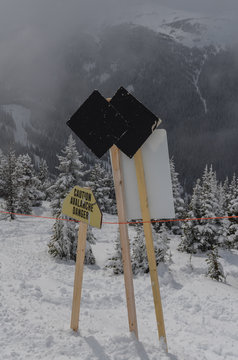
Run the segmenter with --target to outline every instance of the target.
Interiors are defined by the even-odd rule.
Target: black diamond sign
[[[119,139],[115,144],[116,144],[119,149],[125,153],[128,157],[132,158],[137,151],[143,144],[152,133],[158,125],[160,121],[157,117],[134,97],[129,93],[122,86],[113,97],[110,102],[125,119],[128,123],[128,128],[126,132]]]
[[[92,151],[99,159],[114,144],[128,156],[132,158],[137,151],[151,134],[159,123],[159,119],[135,98],[121,86],[109,103],[96,89],[80,107],[70,119],[67,124],[75,133]]]
[[[116,142],[128,128],[128,124],[120,114],[96,89],[80,107],[70,119],[67,124],[75,133],[92,151],[99,158]]]

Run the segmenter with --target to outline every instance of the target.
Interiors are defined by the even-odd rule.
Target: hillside
[[[107,360],[111,359],[136,360],[168,359],[173,360],[236,360],[238,349],[238,320],[237,316],[238,298],[238,252],[221,250],[222,262],[227,278],[226,284],[216,282],[205,277],[207,267],[204,255],[194,255],[190,263],[189,255],[177,251],[179,238],[175,236],[171,239],[170,245],[172,256],[172,263],[169,267],[160,265],[158,269],[167,335],[169,354],[165,354],[158,341],[149,274],[137,275],[134,280],[139,332],[139,343],[128,331],[123,275],[113,276],[111,271],[104,269],[105,261],[113,251],[113,242],[117,234],[117,225],[104,224],[101,230],[93,229],[97,241],[93,248],[97,264],[93,266],[85,266],[83,284],[82,299],[79,330],[77,334],[70,330],[70,320],[74,273],[74,262],[65,262],[52,259],[47,252],[47,244],[50,238],[53,220],[37,218],[17,217],[16,221],[1,220],[0,237],[1,252],[0,257],[0,316],[1,322],[0,333],[1,359],[56,359]],[[46,216],[50,214],[49,204],[45,202],[42,207],[35,210],[37,215]],[[104,215],[104,221],[116,221],[116,216]],[[134,229],[129,227],[130,237],[134,237]]]

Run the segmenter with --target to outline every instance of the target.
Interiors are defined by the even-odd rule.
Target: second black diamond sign
[[[95,90],[70,119],[67,124],[75,133],[91,150],[99,159],[114,144],[128,156],[132,158],[137,151],[151,134],[158,125],[160,120],[150,111],[134,97],[121,87],[113,97],[109,103],[99,92]]]

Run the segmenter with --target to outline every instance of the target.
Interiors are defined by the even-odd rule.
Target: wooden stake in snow
[[[138,339],[138,331],[136,311],[134,291],[133,280],[132,268],[131,263],[130,250],[128,230],[127,220],[125,208],[124,189],[123,177],[122,174],[120,160],[120,152],[117,146],[113,145],[110,150],[111,159],[113,174],[117,206],[118,214],[121,247],[123,264],[124,278],[127,306],[128,314],[129,330],[135,333],[136,338]],[[110,103],[110,97],[106,100]]]
[[[77,255],[76,259],[75,272],[74,284],[73,301],[72,305],[71,324],[71,328],[75,331],[79,330],[78,329],[79,317],[82,287],[83,275],[84,260],[85,256],[86,241],[88,224],[81,222],[79,227],[78,236]]]
[[[90,188],[82,188],[76,185],[70,192],[64,200],[62,207],[62,213],[70,217],[80,221],[78,236],[77,252],[76,259],[75,272],[74,287],[72,308],[71,321],[71,327],[74,331],[78,330],[81,296],[82,289],[83,273],[85,254],[87,233],[88,225],[95,226],[93,227],[101,228],[102,222],[102,215],[101,211],[98,206],[95,198]]]
[[[163,338],[167,348],[165,328],[163,314],[162,304],[160,294],[159,283],[155,255],[151,225],[150,221],[151,221],[149,208],[147,194],[143,162],[142,153],[140,148],[134,156],[138,186],[138,188],[143,224],[145,236],[146,246],[150,273],[154,302],[156,317],[159,339]]]
[[[124,192],[123,185],[123,179],[121,171],[120,160],[120,153],[118,148],[114,145],[110,150],[114,181],[118,213],[120,237],[122,255],[125,287],[127,304],[129,326],[129,330],[135,333],[135,335],[138,339],[138,333],[136,312],[134,292],[132,272],[129,241],[127,220],[125,210]]]

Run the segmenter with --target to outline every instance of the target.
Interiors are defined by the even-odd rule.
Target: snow
[[[205,54],[199,69],[196,69],[193,75],[192,80],[193,78],[193,83],[196,89],[198,95],[203,105],[204,110],[205,114],[206,114],[208,110],[207,107],[207,103],[204,97],[202,96],[201,91],[199,87],[199,80],[202,70],[203,67],[207,58],[207,57]]]
[[[131,9],[127,8],[125,12],[120,12],[118,18],[114,20],[117,23],[129,23],[141,26],[147,27],[152,30],[172,37],[172,38],[188,47],[202,47],[211,45],[211,44],[219,49],[224,47],[228,44],[232,44],[234,29],[237,20],[231,12],[226,12],[221,16],[213,15],[198,11],[184,10],[179,5],[172,7],[168,4],[161,5],[158,1],[148,1],[141,3]]]
[[[14,131],[14,136],[15,142],[25,145],[29,143],[28,142],[26,127],[31,127],[30,119],[31,117],[31,111],[28,109],[20,105],[12,104],[8,104],[10,105],[3,105],[1,106],[3,110],[7,113],[11,115],[15,123],[16,128]]]
[[[0,350],[0,359],[37,359],[124,360],[155,360],[159,359],[182,360],[237,360],[238,346],[238,251],[220,251],[222,265],[227,276],[227,284],[219,283],[205,277],[207,266],[204,255],[194,255],[190,261],[191,256],[177,251],[178,237],[174,236],[171,241],[172,263],[169,268],[165,265],[160,265],[158,270],[164,314],[169,353],[164,352],[163,347],[159,344],[149,274],[139,275],[134,278],[134,282],[139,332],[139,342],[128,330],[123,274],[115,277],[109,269],[105,270],[104,265],[107,258],[113,251],[113,243],[117,235],[118,225],[104,224],[101,230],[92,229],[98,241],[92,247],[98,264],[94,266],[85,266],[83,284],[79,328],[79,333],[74,333],[70,328],[70,322],[75,262],[66,262],[53,259],[47,254],[47,245],[49,241],[54,220],[18,216],[14,221],[0,220]],[[49,204],[45,201],[42,207],[36,209],[37,215],[50,216]],[[117,217],[104,214],[104,221],[116,221]],[[134,236],[134,227],[129,227],[130,237]]]

